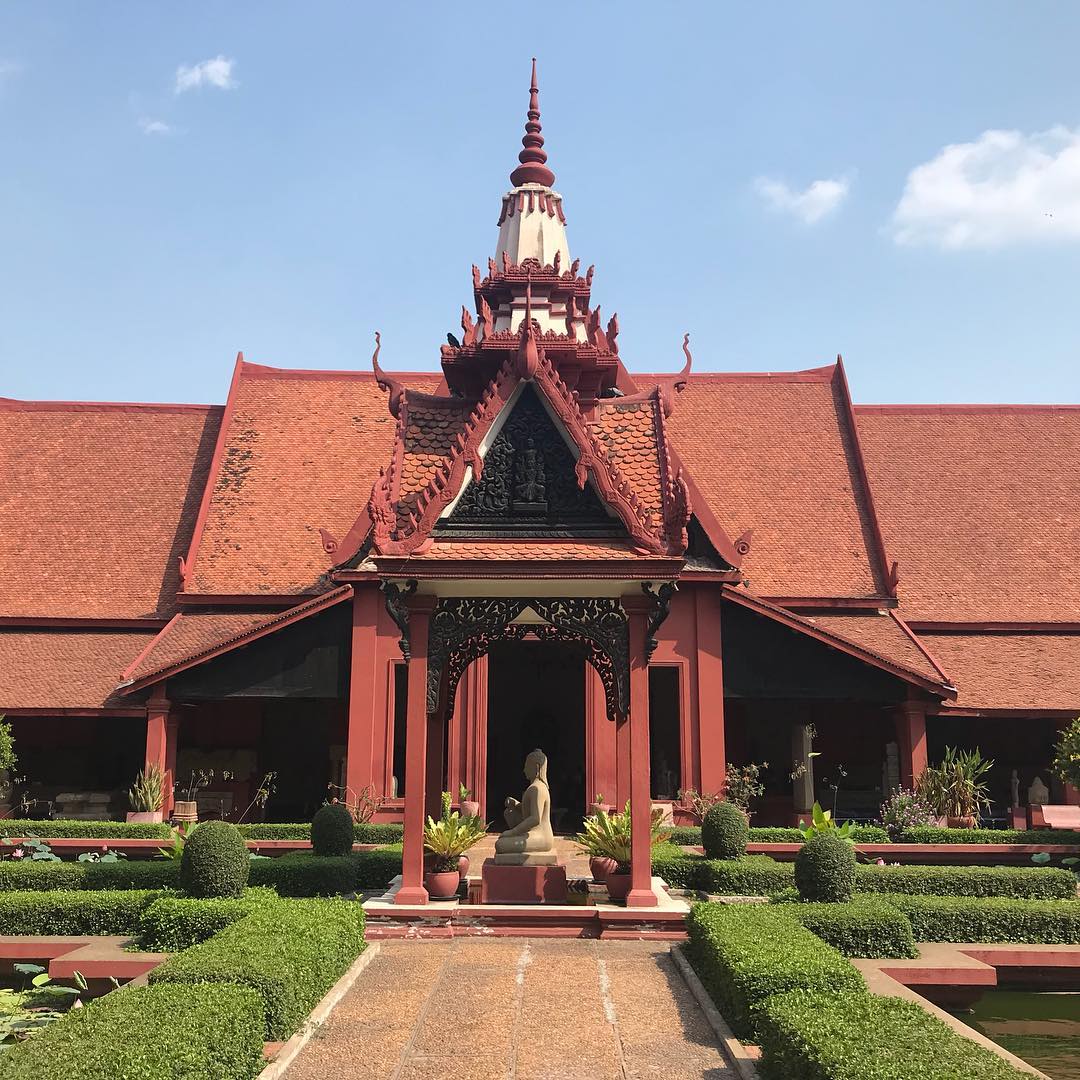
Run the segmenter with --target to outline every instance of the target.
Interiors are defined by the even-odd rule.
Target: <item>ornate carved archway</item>
[[[629,619],[619,600],[614,598],[449,598],[440,600],[430,618],[427,663],[427,712],[434,713],[442,709],[448,713],[453,707],[458,682],[469,664],[487,652],[493,642],[530,637],[574,644],[599,675],[605,690],[608,718],[626,718],[629,708]],[[537,614],[543,623],[514,622],[527,609]]]

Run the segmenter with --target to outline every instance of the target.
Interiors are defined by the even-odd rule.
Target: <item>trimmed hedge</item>
[[[0,893],[0,935],[123,935],[136,933],[144,910],[161,896],[161,892],[142,890],[104,890],[92,892],[76,891],[33,891]]]
[[[202,942],[256,910],[259,906],[278,901],[277,893],[269,889],[248,889],[241,898],[216,898],[202,899],[174,896],[162,896],[141,910],[137,928],[140,935],[140,947],[145,950],[159,952],[177,952]]]
[[[856,868],[856,856],[853,844],[837,835],[837,830],[814,834],[802,847],[796,857],[794,867],[794,882],[799,893],[803,900],[837,903],[850,900],[855,888]]]
[[[170,860],[129,861],[124,859],[114,863],[92,863],[15,860],[0,860],[0,893],[15,890],[49,890],[154,889],[175,888],[177,884],[178,864]]]
[[[807,929],[848,958],[917,958],[917,952],[911,922],[886,897],[865,895],[846,903],[797,903],[783,907]]]
[[[687,917],[688,957],[699,976],[737,1036],[744,1038],[756,1036],[755,1008],[772,994],[813,987],[866,992],[862,975],[841,954],[805,928],[782,906],[695,904]]]
[[[672,887],[694,889],[714,895],[743,896],[761,896],[780,891],[793,885],[794,866],[790,863],[779,863],[764,855],[749,856],[736,860],[709,860],[702,857],[683,853],[671,858],[654,851],[653,872],[664,879]]]
[[[251,860],[244,841],[235,826],[222,821],[211,821],[201,825],[186,839],[181,861],[179,879],[181,888],[190,895],[203,898],[238,898],[248,883]]]
[[[164,985],[122,988],[72,1013],[28,1040],[2,1052],[4,1080],[98,1080],[120,1078],[132,1080],[251,1080],[263,1068],[263,1007],[258,995],[249,987],[221,984],[192,987]]]
[[[1068,830],[1048,830],[978,829],[957,829],[925,826],[909,828],[902,833],[899,842],[925,844],[1004,844],[1049,845],[1080,845],[1080,831]]]
[[[778,1080],[947,1080],[1030,1080],[1031,1073],[1020,1071],[999,1056],[958,1033],[915,1003],[897,998],[878,997],[864,992],[834,992],[810,987],[772,996],[763,1002],[754,1017],[763,1056],[758,1068],[764,1076]]]
[[[250,885],[273,886],[281,896],[304,897],[346,895],[366,889],[386,888],[395,875],[401,874],[402,852],[401,847],[389,847],[338,857],[322,857],[306,852],[299,852],[271,859],[255,859],[251,864]]]
[[[171,827],[166,823],[130,823],[115,821],[51,820],[0,819],[0,837],[13,837],[24,838],[31,835],[44,839],[63,839],[76,838],[99,839],[170,839]]]
[[[271,1041],[287,1039],[365,947],[363,908],[357,903],[339,900],[297,900],[264,905],[204,942],[176,954],[149,974],[151,986],[173,983],[237,983],[254,988],[262,999],[265,1018],[264,1038]]]
[[[860,865],[857,869],[856,892],[886,892],[923,895],[988,897],[993,896],[1038,899],[1076,899],[1076,877],[1067,869],[1047,867],[927,866],[906,865],[897,866]]]
[[[892,894],[879,898],[904,915],[911,924],[915,941],[1054,944],[1080,944],[1080,902],[1065,903],[1055,900],[1042,900],[898,895]]]
[[[354,841],[354,824],[351,813],[345,806],[339,803],[331,803],[318,808],[313,818],[311,828],[311,836],[312,848],[317,856],[345,856],[351,852]]]
[[[246,840],[311,840],[311,825],[307,823],[251,823],[237,826]],[[403,826],[398,823],[359,823],[354,825],[354,842],[368,844],[399,844],[403,838]]]
[[[749,827],[749,843],[802,843],[804,838],[800,831],[793,827]],[[856,843],[889,843],[889,835],[883,827],[871,825],[856,825],[852,827],[851,834]],[[677,845],[688,846],[702,846],[702,829],[697,826],[676,826],[671,831],[670,842]]]
[[[720,802],[711,806],[705,815],[701,829],[702,841],[706,857],[716,859],[737,859],[745,856],[749,833],[747,818],[742,811],[729,802]]]

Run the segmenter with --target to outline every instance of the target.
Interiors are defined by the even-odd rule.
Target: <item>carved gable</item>
[[[468,484],[448,517],[441,520],[434,531],[438,534],[505,536],[625,536],[627,531],[620,521],[609,514],[590,483],[579,489],[575,472],[575,456],[531,385],[526,385],[484,457],[481,475]]]

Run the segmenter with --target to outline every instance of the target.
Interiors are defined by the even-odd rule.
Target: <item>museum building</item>
[[[522,151],[498,210],[498,240],[440,354],[440,371],[400,371],[377,344],[370,371],[275,368],[238,359],[224,406],[0,400],[0,709],[14,725],[24,793],[61,813],[124,813],[124,792],[143,763],[157,763],[174,779],[213,769],[200,810],[235,818],[270,772],[276,788],[263,813],[271,820],[305,820],[331,794],[377,801],[376,820],[406,820],[407,841],[441,791],[468,787],[493,822],[534,746],[548,753],[555,829],[572,830],[592,803],[673,801],[681,789],[721,790],[727,763],[769,762],[754,823],[788,823],[818,797],[851,816],[872,817],[891,786],[910,783],[948,745],[978,747],[993,760],[994,815],[1007,816],[1014,769],[1022,792],[1046,771],[1057,730],[1080,710],[1080,406],[853,405],[842,363],[772,373],[695,372],[688,337],[673,327],[670,357],[623,357],[618,322],[594,302],[594,270],[570,253],[565,207],[543,145],[535,70]]]

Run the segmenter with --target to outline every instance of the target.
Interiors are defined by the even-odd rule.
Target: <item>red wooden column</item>
[[[896,708],[896,723],[900,771],[903,785],[908,788],[912,788],[927,766],[926,727],[926,702],[915,699],[910,699]]]
[[[699,791],[703,794],[723,793],[726,780],[726,750],[721,619],[721,588],[699,585],[695,590],[697,690],[697,725],[700,775],[698,779]],[[689,786],[691,778],[684,778],[684,785]]]
[[[652,888],[651,843],[651,820],[652,804],[650,787],[648,665],[646,657],[647,601],[642,604],[637,597],[623,600],[630,616],[630,715],[621,723],[628,728],[630,753],[630,798],[632,822],[631,841],[631,887],[626,900],[627,907],[657,907],[658,900]]]
[[[163,817],[167,818],[171,812],[173,801],[173,779],[175,771],[176,749],[179,718],[170,713],[170,703],[165,695],[164,685],[158,685],[147,702],[147,721],[144,762],[144,771],[156,766],[163,773],[163,794],[162,807]]]
[[[364,788],[375,782],[377,794],[382,794],[383,782],[376,778],[373,766],[375,732],[384,730],[384,724],[376,725],[378,608],[383,599],[376,585],[356,584],[353,598],[346,769],[344,801],[353,802]]]
[[[415,596],[410,599],[409,633],[411,652],[408,673],[403,857],[402,884],[395,898],[397,904],[427,904],[428,894],[423,882],[423,833],[425,818],[425,788],[427,765],[427,684],[429,621],[437,599],[430,596]]]

